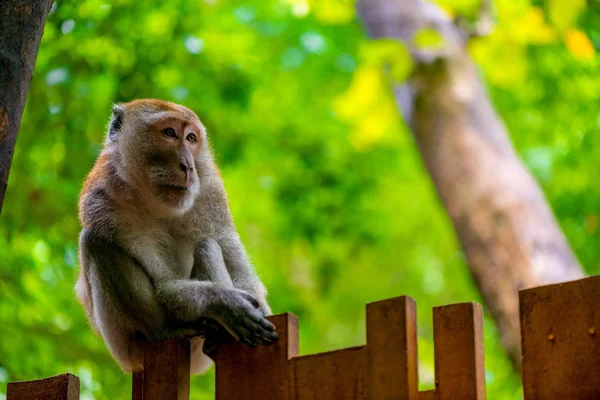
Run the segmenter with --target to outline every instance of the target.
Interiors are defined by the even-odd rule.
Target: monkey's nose
[[[183,172],[187,174],[187,173],[192,171],[193,169],[193,167],[188,167],[188,165],[182,162],[180,162],[180,168]]]

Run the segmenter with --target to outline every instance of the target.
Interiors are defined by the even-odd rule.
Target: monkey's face
[[[199,191],[199,182],[197,161],[204,139],[203,129],[199,124],[173,117],[168,117],[151,124],[149,128],[151,139],[151,143],[146,154],[146,159],[148,178],[152,185],[156,196],[166,204],[178,208],[189,208]]]
[[[126,180],[142,191],[147,200],[154,201],[175,211],[185,211],[191,207],[200,190],[199,179],[199,170],[202,166],[202,157],[209,157],[205,129],[195,114],[183,106],[155,100],[138,100],[123,105],[122,127],[118,133],[117,144],[125,162]]]

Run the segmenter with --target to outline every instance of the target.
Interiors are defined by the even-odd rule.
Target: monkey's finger
[[[278,341],[279,337],[276,334],[262,331],[262,332],[255,334],[255,336],[260,342],[260,344],[266,345],[270,345]]]
[[[251,340],[247,338],[243,338],[241,341],[241,342],[246,344],[250,347],[252,348],[256,347],[256,343]]]
[[[277,340],[277,338],[273,336],[272,332],[267,331],[263,328],[254,320],[249,316],[244,317],[239,321],[250,334],[251,339],[258,344],[267,345],[271,344],[275,340]]]
[[[279,336],[276,333],[272,332],[267,332],[263,331],[258,334],[258,336],[261,338],[266,342],[269,344],[271,344],[278,341],[279,340]]]
[[[277,333],[275,332],[268,332],[264,335],[268,338],[273,342],[275,342],[279,340],[279,337]]]
[[[263,328],[270,331],[275,331],[275,326],[268,320],[263,316],[261,311],[259,310],[261,309],[254,309],[249,312],[248,315],[254,322],[258,324]]]
[[[212,332],[217,333],[226,333],[226,329],[218,322],[216,320],[208,319],[203,324],[206,329]]]
[[[253,307],[258,309],[259,307],[260,309],[260,304],[256,298],[248,293],[244,292],[241,292],[243,297],[252,304]]]
[[[267,345],[271,344],[279,339],[278,334],[277,336],[276,332],[266,330],[259,324],[251,320],[246,320],[245,323],[246,328],[250,330],[254,334],[255,338],[258,338],[257,342],[260,344]]]
[[[252,331],[256,335],[257,335],[270,342],[270,343],[278,340],[279,338],[272,324],[267,320],[262,318],[260,319],[250,319],[245,322],[246,327]]]
[[[262,328],[267,330],[268,331],[274,332],[276,331],[276,327],[268,320],[264,317],[260,317],[262,318],[258,319],[258,322]]]
[[[255,334],[252,339],[257,345],[268,346],[272,344],[273,342],[260,336],[256,336]]]
[[[262,328],[256,323],[250,320],[246,320],[243,325],[252,333],[253,337],[262,339],[260,340],[262,341],[271,342],[271,339],[269,339],[268,332],[266,331]]]
[[[238,341],[245,343],[247,339],[251,341],[253,334],[252,330],[247,327],[246,326],[243,322],[244,321],[241,321],[233,328],[236,332],[237,337],[239,338]]]

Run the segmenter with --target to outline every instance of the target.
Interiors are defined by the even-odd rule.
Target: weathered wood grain
[[[434,348],[436,387],[435,391],[439,400],[484,400],[486,397],[485,380],[482,309],[478,303],[462,303],[434,308],[433,312],[434,320]]]
[[[415,300],[409,297],[404,296],[369,304],[367,308],[367,370],[369,399],[376,400],[418,400],[418,362]]]
[[[144,393],[143,388],[144,376],[143,371],[137,371],[132,374],[132,400],[144,400],[143,393]]]
[[[523,381],[525,400],[561,400],[565,399],[592,400],[600,399],[600,275],[572,282],[535,288],[520,292],[520,302],[523,362]]]
[[[429,390],[425,391],[419,392],[419,400],[437,400],[438,398],[437,393],[434,391],[436,390]]]
[[[219,349],[216,358],[216,400],[289,400],[290,391],[289,360],[293,357],[298,355],[298,321],[295,315],[287,313],[269,317],[270,321],[276,326],[279,337],[279,341],[269,346],[259,346],[253,349],[239,343],[228,344]]]
[[[8,383],[7,390],[7,400],[79,400],[80,385],[79,378],[69,373],[43,379],[28,381],[12,382]]]
[[[177,339],[162,342],[146,344],[144,355],[144,370],[133,374],[132,396],[133,400],[189,400],[190,386],[190,342],[186,339]]]
[[[366,399],[365,386],[366,360],[365,346],[351,348],[294,358],[290,364],[290,371],[292,384],[291,391],[291,399],[296,400],[330,399],[343,400],[359,400]]]

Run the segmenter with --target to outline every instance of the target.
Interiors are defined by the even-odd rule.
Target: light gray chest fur
[[[185,279],[189,278],[193,267],[196,243],[188,238],[175,236],[166,231],[157,232],[154,230],[141,230],[131,234],[131,240],[128,242],[133,244],[130,250],[151,276],[155,279]]]

